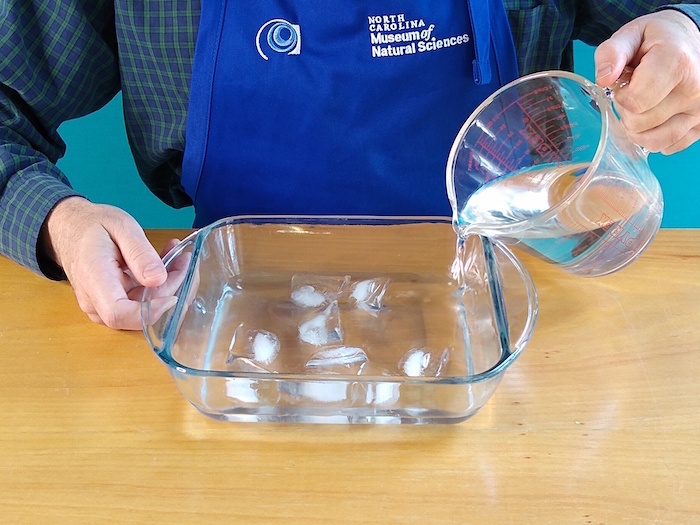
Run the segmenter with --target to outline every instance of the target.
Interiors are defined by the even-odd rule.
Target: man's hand
[[[615,104],[621,118],[633,141],[653,152],[668,154],[677,152],[688,147],[700,137],[700,31],[691,18],[678,11],[668,9],[640,17],[626,24],[597,48],[595,53],[596,81],[600,86],[611,86],[621,74],[625,66],[630,66],[634,69],[630,83],[615,92]]]
[[[47,218],[42,234],[42,243],[49,256],[62,267],[72,286],[81,309],[94,321],[116,329],[141,329],[140,300],[144,287],[157,287],[165,284],[168,275],[159,255],[147,239],[142,229],[132,217],[122,210],[111,206],[94,204],[80,197],[71,197],[58,203]],[[173,296],[159,298],[163,308],[173,305]],[[171,248],[178,240],[173,240],[165,247],[164,252]]]

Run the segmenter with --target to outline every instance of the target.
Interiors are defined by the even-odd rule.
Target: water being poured
[[[586,179],[589,163],[558,163],[549,165],[542,165],[495,179],[481,187],[470,196],[457,216],[457,226],[462,237],[471,234],[478,234],[507,240],[517,238],[521,245],[557,264],[572,265],[600,250],[614,249],[617,253],[638,250],[639,224],[643,224],[650,203],[643,193],[624,174],[612,172],[596,173],[595,177]]]

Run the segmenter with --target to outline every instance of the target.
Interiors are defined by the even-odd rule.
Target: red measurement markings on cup
[[[633,222],[634,214],[633,210],[641,209],[640,197],[635,191],[631,196],[629,184],[616,180],[613,184],[594,188],[593,191],[598,198],[610,208],[602,212],[596,222],[598,224],[608,224],[612,225],[606,232],[611,244],[621,251],[628,252],[636,252],[640,247],[642,230]],[[610,215],[616,215],[615,220]]]
[[[561,125],[568,122],[562,103],[554,93],[554,86],[548,84],[535,89],[529,94],[515,102],[523,115],[523,127],[520,132],[543,162],[561,162],[566,160],[562,154],[570,140],[570,135],[567,134],[567,127]]]
[[[484,182],[488,182],[502,175],[515,172],[521,165],[523,157],[518,158],[514,153],[522,149],[523,142],[508,125],[507,111],[516,103],[511,103],[493,115],[483,128],[489,131],[482,133],[477,140],[475,145],[478,149],[478,155],[475,155],[480,159],[486,159],[485,163],[488,167]]]

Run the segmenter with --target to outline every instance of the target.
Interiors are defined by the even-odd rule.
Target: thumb
[[[643,40],[643,24],[635,23],[629,23],[621,28],[608,39],[598,46],[594,54],[596,83],[602,86],[610,86],[620,77],[624,68],[636,59]]]
[[[110,221],[104,226],[121,252],[122,257],[133,277],[142,285],[146,287],[160,286],[167,280],[167,272],[161,258],[146,237],[144,231],[132,217],[126,215],[116,221]]]

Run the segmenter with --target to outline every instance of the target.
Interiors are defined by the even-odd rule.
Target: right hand
[[[606,41],[600,44],[595,53],[596,81],[600,86],[611,86],[619,77],[625,66],[631,66],[634,70],[629,84],[615,93],[615,107],[633,142],[652,152],[670,154],[683,150],[700,139],[700,31],[692,19],[680,11],[665,9],[638,18],[624,25]]]
[[[72,286],[79,305],[92,321],[104,324],[111,328],[136,330],[141,329],[140,298],[144,287],[157,287],[165,284],[168,276],[160,256],[149,242],[140,226],[129,214],[115,207],[92,203],[80,197],[71,197],[59,202],[49,215],[44,225],[41,242],[48,255],[63,269]],[[173,297],[162,296],[158,300],[164,310],[175,304]],[[178,241],[173,238],[164,249],[164,253],[173,247]]]

